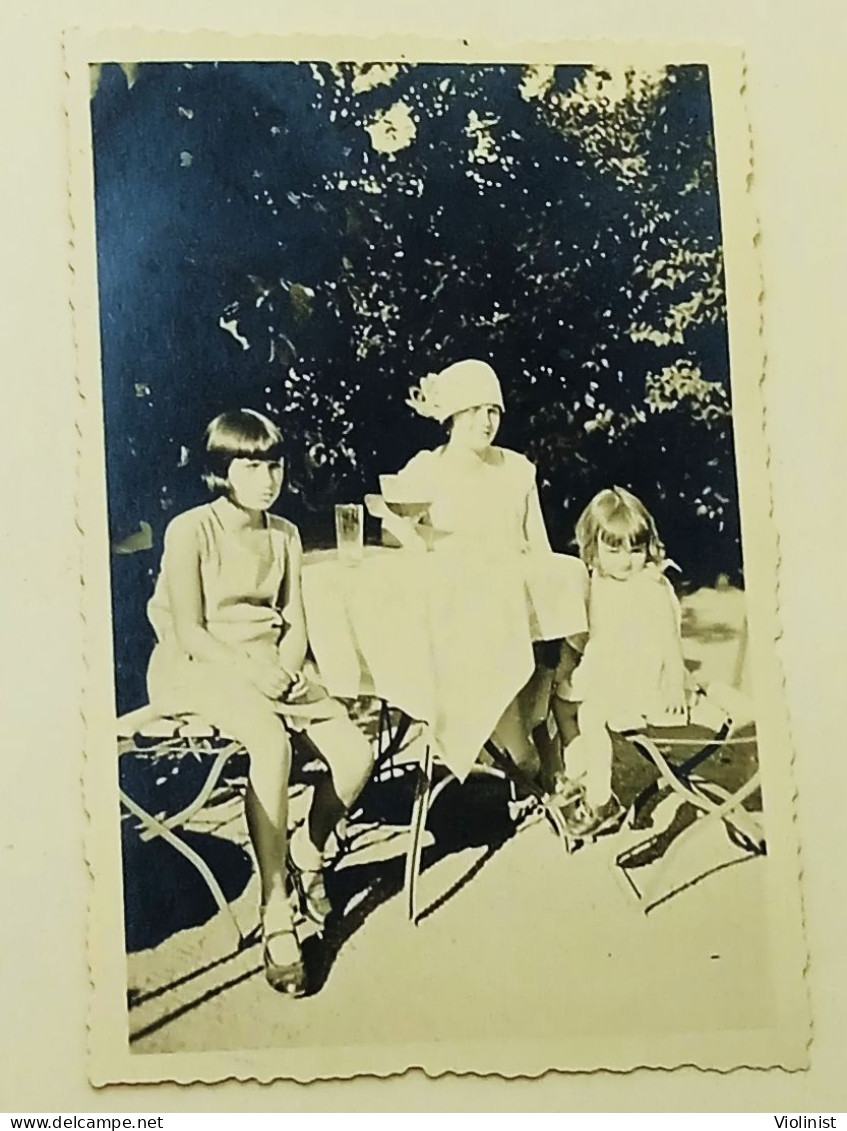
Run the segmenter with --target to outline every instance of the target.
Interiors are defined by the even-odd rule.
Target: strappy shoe
[[[333,910],[326,891],[323,868],[305,869],[298,866],[289,857],[289,871],[297,893],[302,913],[317,926],[322,927]]]
[[[563,810],[572,807],[584,798],[584,788],[582,784],[561,773],[556,775],[554,787],[550,795],[550,801]]]
[[[261,927],[263,963],[267,982],[274,990],[295,997],[303,997],[307,988],[306,971],[298,939],[290,918],[286,925],[275,926],[267,922],[267,908],[263,908]]]
[[[588,809],[582,785],[560,774],[556,782],[556,788],[549,798],[549,803],[556,808],[564,823],[569,836],[578,838],[580,834],[577,830],[586,822]]]
[[[584,840],[593,840],[600,836],[617,831],[624,819],[626,811],[613,794],[607,801],[595,808],[587,804],[583,799],[570,811],[563,814],[568,831],[574,838]]]

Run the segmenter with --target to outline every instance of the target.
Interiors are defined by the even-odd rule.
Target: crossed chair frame
[[[734,736],[734,724],[728,717],[711,739],[657,739],[639,731],[623,735],[658,772],[658,778],[640,794],[628,811],[629,824],[633,826],[647,801],[662,789],[693,805],[699,819],[666,849],[660,870],[653,874],[650,886],[637,887],[631,875],[634,859],[662,836],[659,831],[618,853],[614,861],[646,913],[667,897],[654,898],[658,882],[682,840],[698,830],[722,821],[733,840],[748,852],[759,855],[766,851],[764,834],[758,821],[742,804],[760,787],[758,771],[734,793],[697,775],[696,770]],[[211,756],[211,764],[194,799],[172,815],[152,814],[119,786],[120,804],[139,822],[143,842],[159,837],[195,868],[230,927],[238,948],[247,940],[216,875],[179,832],[203,809],[212,796],[231,757],[244,749],[238,742],[190,715],[163,717],[147,706],[118,719],[118,757],[149,750],[199,758]],[[420,919],[419,888],[427,817],[438,796],[456,779],[449,771],[435,781],[436,752],[432,740],[424,736],[416,760],[398,760],[413,721],[402,711],[394,720],[389,705],[380,701],[375,779],[384,780],[414,773],[415,782],[403,884],[407,921],[416,926]],[[556,834],[565,854],[570,854],[583,843],[572,835],[556,803],[525,776],[491,739],[485,745],[487,761],[478,760],[471,772],[496,777],[529,797]],[[665,754],[669,747],[697,747],[694,753],[675,767]]]

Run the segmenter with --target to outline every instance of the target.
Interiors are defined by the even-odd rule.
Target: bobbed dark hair
[[[230,465],[235,458],[276,462],[283,460],[284,446],[282,433],[275,423],[260,413],[248,407],[221,413],[211,421],[205,430],[205,454],[203,479],[209,489],[217,494],[228,493],[227,479]]]

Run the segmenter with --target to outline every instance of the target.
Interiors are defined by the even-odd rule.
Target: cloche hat
[[[465,359],[454,363],[439,372],[423,378],[419,387],[411,387],[406,403],[418,414],[443,423],[455,414],[464,410],[488,404],[494,405],[504,411],[504,403],[499,381],[494,369],[486,362],[475,359]]]

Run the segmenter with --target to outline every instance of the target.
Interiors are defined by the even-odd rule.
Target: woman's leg
[[[581,635],[563,641],[557,666],[554,676],[554,692],[551,705],[563,747],[567,747],[579,734],[579,728],[577,714],[579,704],[572,700],[572,682],[574,674],[582,658],[585,646],[585,640]]]
[[[567,757],[564,752],[579,734],[578,712],[579,704],[555,695],[552,700],[552,709],[558,731],[560,736],[563,749],[563,757]]]
[[[505,710],[499,721],[492,736],[498,744],[504,748],[520,770],[532,781],[538,779],[542,772],[548,770],[549,754],[549,745],[542,747],[535,741],[535,732],[539,730],[548,713],[553,674],[553,670],[537,655],[535,669],[527,682]]]
[[[530,735],[531,723],[524,708],[525,704],[518,695],[508,706],[498,722],[492,737],[508,754],[520,771],[533,782],[538,776],[541,769],[541,757]]]
[[[542,788],[548,793],[554,792],[564,771],[561,734],[560,728],[557,719],[557,733],[551,735],[546,718],[532,731],[532,739],[540,759],[540,771],[539,780]],[[555,716],[555,702],[552,708]]]

